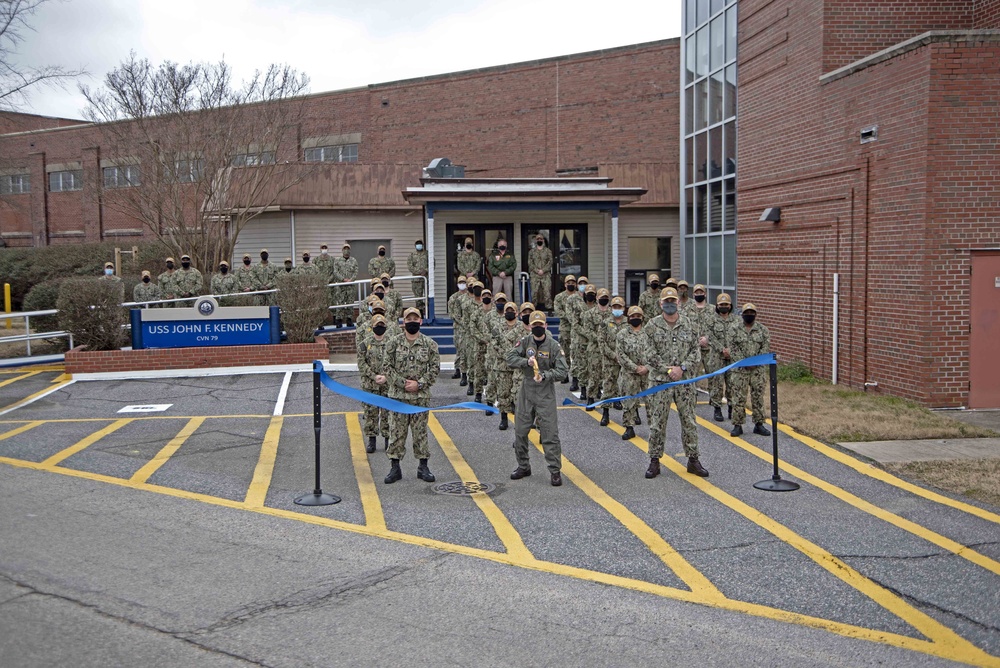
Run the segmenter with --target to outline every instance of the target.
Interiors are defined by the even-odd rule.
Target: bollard
[[[4,311],[7,313],[11,313],[12,309],[11,298],[11,289],[9,283],[4,283]],[[6,328],[10,330],[12,326],[10,318],[6,318]]]
[[[778,422],[777,417],[778,413],[777,390],[777,366],[776,362],[769,365],[771,408],[773,467],[772,478],[753,484],[755,488],[766,491],[794,491],[800,488],[799,484],[791,481],[783,480],[779,473],[778,440]]]
[[[306,506],[321,506],[339,503],[342,499],[337,496],[323,493],[320,483],[320,469],[321,413],[321,385],[319,373],[321,369],[321,362],[315,361],[313,372],[313,398],[315,449],[315,483],[313,492],[294,499],[294,504]]]

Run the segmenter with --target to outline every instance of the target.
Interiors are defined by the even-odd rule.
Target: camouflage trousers
[[[585,388],[588,378],[588,369],[585,356],[586,340],[581,336],[579,332],[575,332],[571,340],[571,374],[578,379],[581,386]]]
[[[672,402],[676,404],[681,426],[682,442],[685,454],[689,457],[698,457],[697,425],[695,416],[696,390],[693,383],[669,388],[651,395],[647,399],[651,422],[648,443],[648,452],[651,459],[663,456],[666,437],[666,428]]]
[[[389,417],[390,411],[370,404],[364,404],[364,416],[363,433],[365,437],[377,436],[388,437],[390,432],[389,421]],[[365,391],[382,396],[387,396],[387,385],[380,386],[374,383],[364,383],[361,388]]]
[[[530,282],[532,302],[538,310],[546,310],[543,307],[551,308],[552,304],[551,287],[551,276],[547,274],[543,276],[539,276],[533,273],[529,278]]]
[[[583,350],[583,355],[586,362],[586,383],[581,379],[581,386],[586,386],[588,398],[596,398],[602,386],[603,376],[603,355],[598,343],[588,341]]]
[[[498,369],[494,380],[489,381],[491,386],[496,381],[496,388],[493,390],[499,411],[510,414],[514,414],[519,390],[521,386],[523,373],[518,369],[511,369],[504,365],[503,368]]]
[[[764,394],[767,383],[768,371],[768,366],[735,369],[727,374],[733,381],[733,409],[732,424],[737,425],[743,425],[746,420],[746,404],[747,390],[749,386],[753,423],[758,424],[763,423],[767,418],[764,409]]]
[[[615,360],[602,355],[601,370],[601,380],[599,387],[603,398],[619,396],[619,385],[618,381],[621,369],[620,364]]]
[[[497,392],[498,376],[501,370],[501,362],[493,345],[488,345],[484,367],[486,380],[485,385],[482,391],[484,403],[492,406],[497,397]]]
[[[477,392],[481,392],[486,380],[486,367],[485,362],[486,346],[477,339],[470,335],[467,340],[465,357],[468,368],[468,377],[469,383],[474,385]]]
[[[561,318],[559,326],[559,336],[557,339],[563,350],[567,360],[567,364],[572,368],[572,326],[567,318]]]
[[[411,280],[411,287],[414,297],[424,297],[424,281],[420,280]],[[415,307],[419,309],[421,313],[426,315],[425,306],[425,301],[422,299],[418,299],[415,304]]]
[[[709,382],[710,403],[712,407],[721,408],[723,396],[727,402],[730,407],[734,405],[733,376],[736,372],[735,370],[711,377],[708,382]],[[721,355],[710,353],[706,358],[706,370],[709,374],[729,364],[729,360],[724,360]]]
[[[633,395],[643,390],[645,386],[645,377],[632,373],[620,371],[617,381],[620,395]],[[640,401],[638,398],[623,400],[623,413],[622,424],[627,427],[635,425],[639,414],[638,410]]]
[[[429,413],[404,414],[390,411],[389,416],[390,445],[386,451],[388,458],[402,460],[406,453],[406,442],[408,433],[412,435],[412,448],[415,459],[424,459],[429,457],[428,440],[427,436]],[[400,400],[412,405],[425,407],[429,406],[429,398],[406,398]]]
[[[453,327],[453,339],[456,352],[455,361],[455,366],[465,372],[467,371],[465,352],[465,334],[456,323]]]
[[[333,294],[332,299],[334,304],[343,304],[355,301],[357,297],[356,286],[340,286],[332,289]],[[353,319],[354,311],[353,307],[344,306],[333,310],[332,312],[335,319],[345,322],[350,319]]]

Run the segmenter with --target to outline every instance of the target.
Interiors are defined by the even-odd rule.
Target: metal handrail
[[[31,341],[34,340],[56,338],[69,338],[70,348],[73,348],[73,336],[71,332],[61,331],[56,331],[30,334],[30,317],[40,317],[58,314],[58,309],[49,309],[47,310],[41,310],[25,312],[11,313],[5,314],[4,319],[24,318],[25,326],[25,334],[4,337],[0,337],[0,344],[7,343],[16,343],[22,341],[26,342],[26,356],[31,357]]]
[[[530,296],[527,287],[529,283],[529,274],[525,271],[521,271],[519,274],[519,280],[521,291],[521,302],[523,303],[530,300],[527,298]]]

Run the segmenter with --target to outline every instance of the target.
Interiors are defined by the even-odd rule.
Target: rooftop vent
[[[453,165],[448,158],[437,158],[432,160],[428,166],[423,169],[423,178],[464,178],[465,174],[465,167],[460,165]]]

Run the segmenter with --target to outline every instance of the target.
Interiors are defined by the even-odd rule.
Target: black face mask
[[[380,336],[385,334],[387,328],[383,325],[378,325],[374,327],[373,326],[373,331],[376,335]]]
[[[261,253],[260,256],[262,261],[267,261],[269,256],[269,254],[267,253]]]
[[[499,302],[499,300],[496,304],[496,308],[498,312],[503,313],[504,311],[506,302]]]
[[[473,246],[470,244],[466,244],[465,247],[468,250],[472,250]]]
[[[542,247],[544,244],[545,243],[541,241],[539,241],[535,243],[537,247]]]
[[[385,256],[386,252],[385,250],[379,250],[378,253],[379,256]]]
[[[499,249],[498,250],[501,254],[505,252],[507,248],[506,246],[501,246],[497,248]]]
[[[602,298],[598,300],[598,304],[602,306],[607,306],[610,300],[606,298]]]
[[[173,262],[168,262],[167,264],[166,262],[166,267],[169,271],[169,269],[174,269],[175,266]]]
[[[756,313],[744,313],[742,316],[744,322],[748,325],[755,323]]]
[[[483,304],[489,305],[492,301],[492,298],[490,297],[483,297],[482,300]]]
[[[245,258],[243,261],[243,264],[247,266],[248,266],[251,264],[251,260],[249,258]]]
[[[705,301],[706,297],[705,295],[694,295],[694,300],[699,303],[701,303]]]
[[[642,325],[642,319],[640,318],[636,318],[634,319],[630,319],[629,322],[630,326],[638,328]]]
[[[285,268],[285,271],[290,273],[293,269],[292,265],[288,264],[286,264],[284,268]]]
[[[220,266],[220,272],[223,274],[227,274],[229,269],[228,266]]]
[[[567,292],[577,292],[577,288],[575,284],[566,284],[565,288]]]
[[[650,284],[650,286],[652,290],[656,290],[659,289],[659,283],[655,282],[654,282]]]
[[[190,267],[190,262],[182,262],[182,268],[187,269]]]
[[[407,333],[412,334],[416,334],[420,329],[420,323],[411,321],[404,324],[404,328]]]
[[[716,308],[716,312],[723,315],[728,314],[731,312],[731,307],[727,306],[717,306]]]
[[[375,293],[374,293],[379,299],[383,299],[385,294],[384,291],[375,291]]]
[[[525,324],[527,325],[529,322],[530,314],[524,314],[520,316],[520,320]]]
[[[506,311],[504,314],[504,318],[508,321],[513,321],[517,319],[517,315],[516,312],[512,311]]]
[[[474,296],[479,297],[481,296],[483,288],[478,287],[474,288],[473,287],[473,292]]]
[[[540,338],[544,336],[546,329],[545,327],[538,325],[531,327],[532,335],[537,338]]]
[[[302,260],[303,263],[308,263],[310,262],[310,258],[308,257],[303,257]]]
[[[150,277],[143,277],[141,282],[148,283],[150,282]]]
[[[388,280],[382,280],[381,283],[384,287],[388,287],[390,281]]]
[[[596,295],[592,293],[586,293],[585,296],[585,301],[592,303],[596,301]]]

